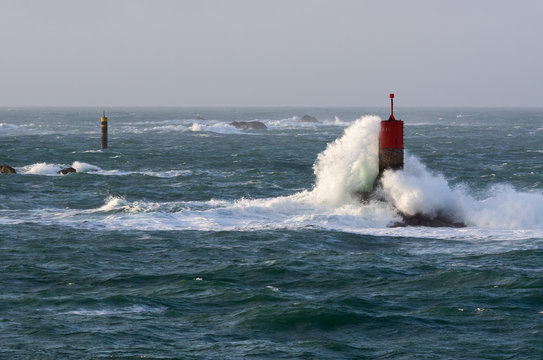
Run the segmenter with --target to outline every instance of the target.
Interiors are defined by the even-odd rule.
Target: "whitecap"
[[[41,162],[21,167],[17,169],[19,173],[25,174],[40,175],[53,176],[57,175],[57,172],[63,168],[60,164],[50,164],[43,162]]]
[[[19,126],[15,125],[16,124],[4,123],[0,123],[0,132],[6,131],[4,132],[11,131],[18,131],[20,130]]]
[[[371,188],[377,172],[379,117],[367,116],[357,120],[345,130],[342,136],[333,142],[318,156],[314,166],[316,180],[313,187],[287,196],[257,199],[242,198],[235,200],[213,199],[206,201],[155,202],[142,200],[130,201],[118,196],[109,196],[99,208],[85,210],[67,209],[42,209],[33,214],[34,221],[93,229],[157,231],[155,230],[254,231],[274,229],[319,229],[377,236],[396,236],[475,241],[531,239],[543,236],[543,195],[540,191],[528,192],[519,191],[508,185],[495,185],[476,197],[464,186],[451,186],[443,175],[429,170],[415,156],[407,156],[403,170],[385,172],[383,176],[383,195],[388,202],[375,201],[362,205],[351,196],[353,192]],[[407,214],[422,213],[430,216],[443,213],[466,223],[468,227],[463,229],[414,227],[400,228],[386,227],[400,219],[396,208]],[[33,165],[33,172],[50,174],[59,167],[42,163]],[[74,162],[81,170],[106,175],[110,173],[90,164]],[[191,173],[178,170],[161,172],[136,172],[154,176],[180,176]],[[90,215],[93,221],[87,221]]]
[[[71,166],[79,172],[98,172],[103,170],[100,167],[90,164],[82,162],[76,161],[74,161]]]
[[[133,305],[129,307],[119,308],[111,308],[89,309],[82,309],[65,312],[63,314],[69,315],[88,316],[105,316],[120,315],[137,314],[154,313],[158,313],[162,312],[167,309],[164,307],[153,307],[145,305]]]

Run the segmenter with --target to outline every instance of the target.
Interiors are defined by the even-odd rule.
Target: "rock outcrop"
[[[319,122],[315,117],[311,116],[306,114],[306,115],[299,119],[299,122],[315,123]]]
[[[74,173],[78,172],[72,167],[69,167],[62,169],[57,172],[57,174],[65,174],[63,175],[67,174]]]
[[[5,174],[16,174],[16,170],[13,168],[5,164],[0,164],[0,173]]]
[[[198,115],[197,114],[194,118],[194,120],[204,120],[206,119]]]
[[[399,213],[402,217],[402,221],[392,224],[391,227],[421,226],[432,227],[448,227],[461,228],[466,227],[466,224],[451,219],[447,217],[442,215],[438,215],[434,217],[430,217],[422,214],[408,215],[403,214]]]
[[[247,130],[263,130],[267,129],[266,125],[261,122],[257,121],[235,121],[230,123],[230,124],[238,129]]]

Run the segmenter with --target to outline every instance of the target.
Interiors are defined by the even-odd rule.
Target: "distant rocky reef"
[[[264,123],[257,121],[235,121],[230,123],[230,124],[238,129],[247,130],[263,130],[267,129],[267,127]]]
[[[299,122],[311,123],[315,123],[319,122],[315,117],[305,114],[301,119],[300,117]]]

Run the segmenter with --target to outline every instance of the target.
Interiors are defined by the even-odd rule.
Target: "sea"
[[[0,359],[542,359],[543,353],[543,108],[403,108],[398,104],[395,117],[404,121],[405,169],[383,173],[379,198],[362,204],[352,193],[368,188],[377,174],[379,120],[388,118],[387,107],[323,108],[0,108],[0,162],[14,167],[18,174],[0,174]],[[392,227],[402,220],[398,212],[432,217],[444,213],[467,227]],[[100,150],[100,119],[103,110],[108,118],[109,148]],[[260,121],[267,130],[240,130],[229,124],[234,121]],[[316,117],[317,123],[299,122],[305,113]],[[72,166],[78,173],[62,175],[56,171]]]

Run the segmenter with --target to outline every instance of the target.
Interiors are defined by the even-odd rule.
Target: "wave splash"
[[[373,204],[381,207],[392,207],[407,215],[421,214],[431,217],[445,217],[458,222],[462,222],[472,227],[496,229],[543,229],[543,194],[539,192],[519,192],[510,185],[504,184],[491,186],[479,200],[471,195],[465,185],[451,186],[442,174],[429,170],[414,156],[407,155],[403,170],[396,171],[388,170],[384,172],[381,181],[381,195],[387,203]],[[345,131],[342,137],[328,145],[327,149],[319,155],[314,167],[316,180],[312,194],[317,202],[339,207],[356,202],[351,195],[355,190],[370,190],[378,171],[378,146],[379,118],[368,116],[358,120]]]
[[[357,120],[345,130],[343,136],[328,145],[324,151],[319,154],[313,167],[316,179],[312,194],[317,202],[335,206],[353,202],[352,193],[359,191],[371,191],[374,180],[378,174],[378,139],[380,118],[376,116],[366,116]]]
[[[507,239],[540,236],[543,230],[543,194],[539,192],[519,192],[509,185],[494,185],[476,199],[464,185],[451,186],[441,173],[430,171],[414,156],[407,156],[404,169],[397,171],[386,171],[382,178],[382,197],[388,201],[373,201],[362,205],[351,195],[355,191],[368,189],[378,172],[378,145],[379,117],[367,116],[357,120],[345,130],[343,135],[332,143],[318,156],[314,165],[315,181],[313,188],[288,196],[260,199],[217,200],[164,203],[140,201],[130,202],[120,197],[109,197],[101,207],[83,212],[97,218],[91,223],[106,229],[155,230],[249,231],[255,230],[316,228],[328,230],[379,235],[435,237],[457,238],[462,236],[468,239],[494,237],[502,231],[507,231],[502,236]],[[406,214],[423,214],[427,216],[444,215],[467,224],[469,228],[459,231],[455,229],[401,228],[387,228],[400,219],[398,210]],[[44,219],[56,218],[59,222],[73,226],[92,226],[87,222],[81,223],[78,219],[82,212],[74,211],[71,215],[61,214],[56,209],[43,213]],[[26,172],[50,174],[59,170],[55,165],[42,163],[29,166]],[[79,170],[105,172],[94,165],[74,162],[73,166]]]
[[[42,162],[24,166],[17,168],[17,172],[21,174],[28,175],[57,176],[65,176],[57,173],[58,171],[64,168],[69,167],[76,169],[77,173],[84,173],[97,175],[110,176],[142,175],[163,178],[171,178],[183,176],[188,176],[194,173],[190,170],[178,170],[156,171],[133,171],[131,172],[119,170],[105,170],[95,165],[78,161],[74,161],[71,165],[61,164],[53,164]]]

